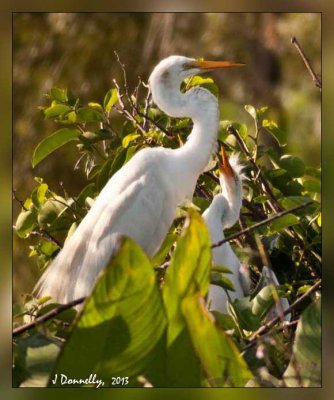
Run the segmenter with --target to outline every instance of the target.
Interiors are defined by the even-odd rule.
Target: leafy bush
[[[19,386],[53,386],[52,380],[63,373],[72,379],[88,379],[76,385],[97,385],[89,377],[93,373],[108,386],[246,386],[320,386],[320,299],[321,250],[320,170],[305,165],[301,158],[285,153],[287,135],[268,116],[268,109],[246,105],[245,110],[250,116],[250,126],[233,121],[220,121],[219,140],[225,142],[229,152],[240,151],[245,165],[244,201],[239,225],[228,230],[227,236],[234,235],[235,250],[242,261],[249,266],[255,284],[259,280],[261,266],[269,261],[282,284],[279,290],[258,294],[255,287],[252,295],[256,307],[247,299],[235,300],[229,314],[210,313],[204,305],[210,277],[225,288],[231,288],[226,268],[216,268],[212,274],[210,242],[207,227],[197,211],[203,212],[219,189],[216,162],[199,178],[192,203],[181,208],[159,252],[150,261],[135,242],[126,239],[99,279],[91,296],[85,300],[83,311],[78,315],[72,304],[63,307],[50,302],[48,298],[37,299],[28,295],[25,304],[14,304],[14,385]],[[152,105],[146,87],[140,82],[131,95],[125,83],[121,89],[115,81],[115,87],[107,92],[102,102],[91,102],[85,105],[67,89],[53,88],[48,95],[48,105],[39,108],[45,118],[53,120],[59,128],[36,146],[32,159],[33,168],[60,147],[71,142],[76,144],[78,156],[74,169],[83,168],[88,183],[77,195],[70,195],[70,188],[63,188],[63,193],[56,193],[41,177],[36,177],[36,187],[23,203],[15,225],[16,234],[22,239],[31,241],[29,257],[36,257],[38,268],[44,270],[80,222],[105,184],[135,153],[148,146],[180,147],[191,130],[191,120],[170,118]],[[279,317],[268,321],[268,312],[275,300],[275,295],[287,297],[291,305],[292,322],[284,327]],[[217,95],[217,88],[211,78],[196,77],[185,82],[183,91],[194,85],[201,85]],[[114,129],[113,119],[116,112],[122,115],[123,121],[121,129]],[[276,140],[276,147],[265,146],[263,139],[269,134]],[[30,316],[43,320],[41,324],[22,325]],[[314,330],[310,339],[306,328],[311,322]],[[255,226],[244,234],[238,234],[242,228]],[[312,374],[308,373],[310,356],[312,360]],[[293,345],[297,325],[297,338]]]

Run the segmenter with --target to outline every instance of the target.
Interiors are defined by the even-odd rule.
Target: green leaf
[[[51,97],[55,100],[62,103],[66,103],[68,100],[67,89],[63,89],[55,87],[53,88],[51,88],[50,93]]]
[[[258,294],[256,295],[252,301],[252,312],[256,315],[262,320],[268,313],[274,305],[275,303],[274,297],[274,293],[273,289],[271,285],[266,285],[266,286],[262,288]]]
[[[295,207],[303,204],[311,200],[309,197],[303,196],[287,196],[289,197],[284,197],[284,198],[280,200],[280,204],[281,204],[283,208],[287,209]]]
[[[126,136],[122,139],[122,144],[123,148],[127,148],[131,142],[135,140],[142,135],[135,133],[133,133]]]
[[[204,298],[209,288],[210,265],[211,259],[211,252],[209,234],[206,224],[199,214],[193,210],[188,211],[190,218],[186,219],[184,235],[179,239],[169,267],[166,273],[164,289],[163,293],[165,305],[169,321],[168,340],[169,343],[173,342],[184,327],[184,321],[181,310],[181,300],[187,296],[199,291]]]
[[[43,336],[36,332],[34,335],[26,337],[19,341],[18,345],[19,353],[17,364],[22,365],[26,372],[27,379],[19,386],[24,387],[39,387],[46,386],[49,376],[60,350],[60,341]]]
[[[246,124],[241,124],[237,122],[228,120],[222,120],[224,121],[220,121],[220,128],[218,138],[220,141],[224,142],[229,134],[228,129],[228,127],[232,125],[235,130],[237,130],[241,137],[245,140],[248,135],[248,129]]]
[[[103,121],[103,117],[102,113],[94,109],[87,107],[83,107],[77,110],[77,117],[79,121],[77,122],[85,122],[83,123],[96,122]]]
[[[321,185],[320,180],[316,179],[308,178],[304,179],[303,179],[302,183],[304,190],[305,190],[312,193],[321,193]]]
[[[50,154],[65,144],[76,139],[80,136],[80,132],[75,129],[62,128],[46,138],[39,143],[35,149],[33,154],[32,163],[33,168],[37,165],[45,158]]]
[[[23,238],[32,231],[37,224],[36,221],[36,212],[33,211],[35,210],[29,210],[25,211],[22,211],[19,215],[16,221],[15,228],[16,233],[19,237]]]
[[[232,291],[235,291],[235,289],[231,280],[226,277],[223,273],[216,272],[212,271],[214,272],[211,272],[210,280],[212,284],[222,287],[224,289]]]
[[[99,190],[100,192],[109,179],[115,173],[122,167],[128,150],[121,147],[117,150],[115,157],[112,159],[108,159],[103,165],[98,177],[97,184]]]
[[[105,94],[103,105],[104,103],[104,108],[107,112],[111,112],[110,111],[114,104],[115,105],[118,100],[118,94],[116,89],[115,88],[111,89]]]
[[[214,96],[218,97],[219,91],[217,86],[214,82],[212,78],[208,77],[204,77],[196,75],[185,79],[185,89],[188,90],[192,87],[199,86],[200,86],[206,89],[211,92]]]
[[[270,223],[270,232],[273,233],[278,232],[288,227],[299,223],[299,218],[295,215],[290,213],[285,215],[284,215]]]
[[[178,235],[171,233],[169,233],[164,240],[159,250],[154,256],[151,261],[154,266],[157,266],[162,264],[165,260],[167,255],[171,249],[172,245],[174,244],[177,239]]]
[[[285,384],[290,387],[296,387],[300,386],[305,387],[321,387],[321,297],[316,302],[310,305],[302,314],[297,326],[295,340],[292,351],[292,358],[283,376]]]
[[[84,207],[86,198],[89,197],[93,198],[95,195],[95,185],[94,183],[90,183],[84,188],[82,190],[79,194],[76,199],[76,203],[81,207]]]
[[[141,248],[136,243],[129,239],[125,239],[116,255],[110,262],[99,279],[91,296],[87,299],[82,313],[73,329],[72,334],[65,345],[56,367],[53,373],[65,374],[74,378],[86,377],[95,372],[99,378],[104,380],[107,386],[111,385],[111,376],[128,376],[131,380],[143,372],[154,358],[154,350],[165,330],[166,324],[161,295],[151,263]]]
[[[35,188],[32,193],[31,196],[32,201],[35,206],[35,207],[39,208],[42,204],[43,205],[46,200],[45,194],[46,195],[48,189],[48,185],[44,183],[42,183],[42,184]]]
[[[241,329],[244,329],[250,331],[255,331],[259,328],[260,324],[260,320],[257,315],[252,312],[252,305],[248,297],[236,299],[230,305],[230,310],[232,315],[235,319],[235,322],[239,325]]]
[[[256,122],[258,119],[257,111],[256,111],[255,107],[254,107],[251,105],[245,105],[244,108],[251,116]]]
[[[305,173],[305,165],[303,161],[299,157],[285,154],[287,155],[284,155],[280,158],[279,163],[280,167],[284,169],[288,172],[291,177],[300,177],[304,175]]]
[[[38,222],[41,228],[45,228],[44,227],[52,224],[64,211],[67,207],[65,204],[66,204],[66,200],[59,196],[55,196],[55,199],[51,198],[46,201],[41,208],[38,215]]]
[[[246,364],[232,340],[227,334],[216,326],[213,319],[212,314],[208,311],[204,300],[200,294],[196,293],[186,297],[182,302],[182,311],[186,321],[189,333],[191,337],[193,345],[200,360],[207,384],[214,387],[231,386],[244,386],[247,381],[252,378],[252,374]]]
[[[285,146],[287,143],[286,133],[284,132],[280,129],[275,121],[273,121],[265,119],[262,123],[262,127],[266,129],[279,144],[281,146]]]
[[[62,114],[69,113],[67,112],[71,111],[71,107],[68,106],[63,104],[56,104],[44,110],[44,112],[45,118],[49,119],[50,118],[54,118],[59,116]]]
[[[88,104],[88,108],[89,107],[97,111],[102,114],[103,113],[103,109],[101,105],[99,103],[93,102],[89,102]]]
[[[59,250],[59,246],[49,241],[43,240],[38,244],[39,251],[45,255],[50,257],[51,256],[58,250]]]

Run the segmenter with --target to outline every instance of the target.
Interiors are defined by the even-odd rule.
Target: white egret
[[[234,225],[239,217],[242,204],[242,183],[243,177],[242,170],[243,166],[240,162],[237,154],[233,154],[229,160],[223,147],[221,149],[222,159],[222,163],[219,162],[221,193],[214,196],[211,205],[203,212],[203,217],[209,229],[211,239],[212,243],[217,243],[225,238],[223,230]],[[212,249],[212,258],[214,266],[226,266],[233,272],[227,276],[234,285],[235,291],[229,291],[228,295],[225,290],[217,285],[211,284],[208,296],[209,309],[225,313],[227,312],[228,296],[232,300],[236,298],[242,298],[249,292],[249,288],[247,270],[241,265],[240,261],[232,249],[230,243],[225,243]]]
[[[193,121],[193,129],[185,145],[177,149],[155,148],[147,148],[140,151],[110,179],[97,198],[92,207],[73,234],[66,242],[63,248],[41,277],[35,289],[39,296],[51,296],[55,302],[65,303],[89,294],[99,273],[107,263],[114,252],[120,236],[125,235],[136,241],[150,257],[154,255],[163,241],[174,218],[176,207],[187,197],[192,198],[198,176],[203,171],[209,160],[217,137],[219,117],[218,101],[214,95],[203,87],[194,87],[182,94],[179,87],[186,77],[219,68],[241,66],[241,64],[225,61],[205,61],[179,56],[170,56],[159,63],[154,69],[149,79],[153,100],[161,110],[173,117],[190,117]]]

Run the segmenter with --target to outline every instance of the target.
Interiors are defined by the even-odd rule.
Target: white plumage
[[[212,244],[217,243],[225,238],[223,230],[234,225],[239,217],[242,204],[242,182],[243,176],[241,171],[243,167],[240,162],[238,155],[234,154],[228,159],[222,146],[222,154],[223,164],[220,164],[220,177],[221,193],[215,196],[211,204],[203,213],[203,217],[209,229]],[[212,255],[213,265],[218,266],[226,266],[233,272],[227,276],[234,285],[235,291],[229,291],[229,296],[231,300],[238,298],[243,298],[249,291],[247,270],[242,268],[239,260],[228,242],[218,247],[212,248]],[[217,285],[211,284],[208,296],[208,302],[210,310],[218,311],[223,313],[227,312],[228,295],[224,289]]]
[[[199,61],[181,56],[171,56],[162,61],[156,66],[149,79],[153,100],[162,110],[171,116],[192,118],[194,126],[186,144],[179,149],[147,148],[140,151],[111,178],[99,195],[91,208],[74,233],[66,242],[63,248],[42,276],[36,286],[35,290],[39,296],[51,296],[55,302],[65,303],[89,294],[99,273],[107,263],[117,247],[119,236],[124,235],[135,240],[149,256],[154,255],[164,239],[173,220],[176,208],[186,197],[192,198],[197,179],[209,160],[217,137],[219,116],[217,99],[206,89],[199,87],[192,88],[184,94],[180,92],[180,85],[185,78],[210,69],[237,66],[241,65],[228,62]]]

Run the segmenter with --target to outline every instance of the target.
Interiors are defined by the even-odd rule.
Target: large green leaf
[[[39,143],[35,149],[33,155],[32,162],[32,166],[34,167],[50,154],[65,144],[76,139],[80,136],[80,132],[76,129],[62,128],[46,138]]]
[[[185,224],[186,228],[182,238],[179,239],[169,267],[166,274],[163,294],[169,322],[168,339],[169,343],[173,342],[184,326],[184,320],[181,309],[181,302],[183,298],[198,291],[204,297],[208,290],[209,284],[211,253],[208,229],[204,221],[198,213],[193,210],[189,210],[190,220],[188,217]]]
[[[297,325],[295,342],[293,346],[293,352],[291,360],[283,376],[285,384],[290,387],[321,387],[321,299],[319,298],[316,302],[310,305],[303,313]]]
[[[115,257],[111,260],[98,281],[92,294],[86,302],[82,313],[75,327],[62,352],[54,372],[78,378],[87,377],[93,373],[105,381],[106,386],[111,385],[111,376],[126,376],[130,378],[134,378],[145,370],[155,356],[153,350],[163,335],[166,325],[164,310],[161,295],[151,263],[139,246],[129,239],[125,239]]]
[[[236,387],[245,385],[247,381],[251,379],[252,375],[233,341],[224,331],[219,329],[215,324],[212,314],[208,311],[203,298],[198,292],[185,298],[182,302],[182,309],[194,347],[201,363],[208,385],[217,387],[228,386],[232,386]]]

